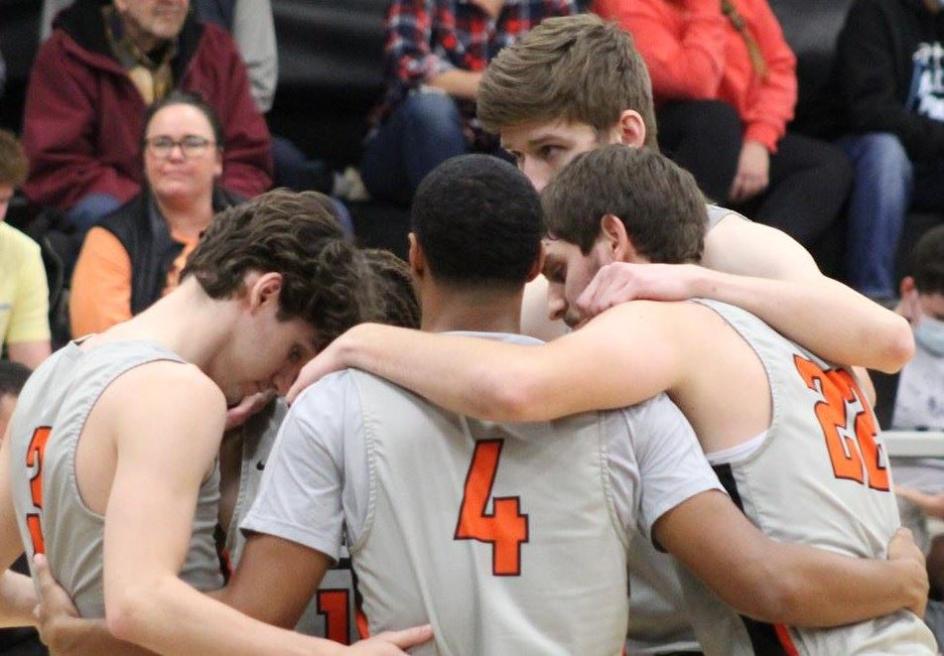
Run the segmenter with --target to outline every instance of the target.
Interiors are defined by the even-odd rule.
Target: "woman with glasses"
[[[187,257],[216,212],[235,204],[241,200],[215,184],[222,174],[224,144],[221,124],[213,109],[196,95],[175,91],[150,107],[146,116],[142,145],[145,184],[139,194],[100,222],[87,233],[73,276],[70,315],[72,334],[76,336],[101,331],[142,311],[175,286]]]

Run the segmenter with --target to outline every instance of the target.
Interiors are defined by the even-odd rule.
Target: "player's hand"
[[[901,581],[905,586],[907,597],[912,600],[906,607],[911,610],[919,617],[923,617],[928,598],[929,583],[924,555],[914,541],[911,531],[902,527],[897,530],[890,541],[888,547],[888,561],[894,561],[902,566],[902,572]]]
[[[665,301],[675,301],[686,300],[695,295],[694,288],[700,268],[695,265],[659,264],[648,264],[616,262],[604,266],[599,270],[577,300],[577,307],[583,317],[588,319],[616,305],[633,300],[642,299]]]
[[[74,628],[74,624],[68,621],[79,617],[79,614],[65,590],[59,586],[50,572],[48,563],[42,554],[37,554],[34,558],[34,566],[38,585],[39,603],[34,610],[41,639],[54,654],[67,654],[75,639],[70,633],[70,628]]]
[[[226,418],[225,429],[227,431],[232,430],[241,426],[247,422],[251,417],[259,412],[275,397],[275,391],[267,391],[250,395],[243,398],[238,405],[228,409]]]
[[[433,633],[430,625],[425,625],[404,630],[383,632],[367,640],[361,641],[348,648],[345,653],[351,656],[396,656],[408,654],[405,650],[425,643],[432,639]]]
[[[756,196],[765,190],[769,183],[769,154],[766,147],[757,141],[745,141],[742,146],[737,169],[729,194],[730,201],[737,203],[744,202]]]
[[[928,516],[940,518],[944,518],[944,494],[928,494],[913,488],[895,485],[895,491],[896,495],[912,503]]]

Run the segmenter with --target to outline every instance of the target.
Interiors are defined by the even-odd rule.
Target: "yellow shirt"
[[[0,343],[20,343],[50,340],[50,331],[48,321],[48,286],[39,246],[26,235],[4,223],[0,223]]]

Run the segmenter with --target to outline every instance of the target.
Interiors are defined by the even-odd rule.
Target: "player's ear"
[[[539,244],[539,251],[528,273],[526,282],[531,282],[540,274],[543,269],[543,265],[545,257],[545,248],[544,248],[543,239]]]
[[[410,267],[417,279],[423,279],[426,267],[425,260],[425,256],[414,232],[410,232],[408,236],[409,244],[409,251],[408,258]]]
[[[601,221],[601,236],[606,242],[607,252],[612,261],[623,262],[634,262],[637,258],[637,252],[622,220],[613,214],[606,214]]]
[[[621,114],[618,122],[619,142],[625,145],[638,148],[644,146],[647,132],[645,122],[638,111],[630,109],[625,109]]]
[[[250,309],[253,313],[263,307],[273,303],[277,304],[283,281],[282,274],[274,272],[268,272],[264,274],[257,274],[247,279],[249,290],[248,298]]]

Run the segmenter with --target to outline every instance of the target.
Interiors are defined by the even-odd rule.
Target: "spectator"
[[[448,158],[474,150],[488,152],[497,149],[497,142],[484,134],[474,116],[477,91],[482,72],[491,58],[503,47],[511,44],[546,17],[575,14],[575,0],[466,0],[427,0],[423,2],[391,0],[386,19],[385,98],[376,112],[376,126],[367,139],[361,170],[364,183],[372,196],[405,204],[409,203],[419,182],[435,166]]]
[[[253,98],[260,112],[265,114],[272,108],[278,80],[278,62],[275,27],[270,0],[195,0],[195,7],[198,17],[207,22],[214,22],[228,31],[232,36],[246,65]]]
[[[839,142],[853,161],[856,174],[850,205],[847,271],[851,284],[870,297],[885,298],[895,296],[894,263],[904,219],[909,208],[944,212],[944,192],[939,181],[944,170],[944,87],[941,48],[944,43],[944,21],[940,3],[933,0],[859,0],[852,5],[838,41],[836,74],[849,128],[854,133]]]
[[[897,311],[908,319],[914,330],[916,350],[913,360],[907,364],[900,374],[892,422],[892,428],[944,430],[944,226],[939,226],[924,234],[917,244],[912,259],[912,275],[905,277],[900,285],[901,299]],[[944,463],[938,459],[896,462],[895,477],[898,494],[929,514],[944,517]],[[909,519],[919,545],[927,546],[928,534],[923,521],[917,521],[907,505],[903,509],[903,521]]]
[[[144,186],[141,192],[90,230],[85,239],[73,277],[70,307],[72,334],[78,336],[101,331],[142,311],[175,286],[186,260],[215,213],[235,204],[238,199],[217,186],[225,151],[221,125],[213,109],[194,95],[175,91],[151,107],[147,114],[142,140],[144,152]]]
[[[851,176],[848,163],[835,146],[785,131],[792,117],[797,97],[796,61],[766,0],[596,0],[594,9],[604,17],[614,19],[632,34],[650,72],[656,104],[660,146],[674,159],[693,173],[706,195],[720,203],[727,203],[766,224],[782,229],[807,247],[814,243],[836,217],[848,193]]]
[[[48,315],[48,285],[39,246],[24,234],[3,222],[7,209],[15,188],[25,180],[28,165],[21,146],[13,135],[5,131],[0,131],[0,346],[5,345],[9,359],[35,369],[51,352]]]
[[[220,116],[227,144],[222,183],[229,191],[248,197],[264,191],[271,183],[270,139],[265,122],[252,101],[245,67],[230,36],[218,26],[200,23],[188,12],[189,0],[112,0],[79,0],[57,15],[51,37],[42,45],[33,68],[26,100],[24,141],[32,166],[24,191],[32,201],[62,209],[79,229],[86,230],[98,219],[139,193],[142,180],[138,144],[145,107],[176,89],[200,93]]]

